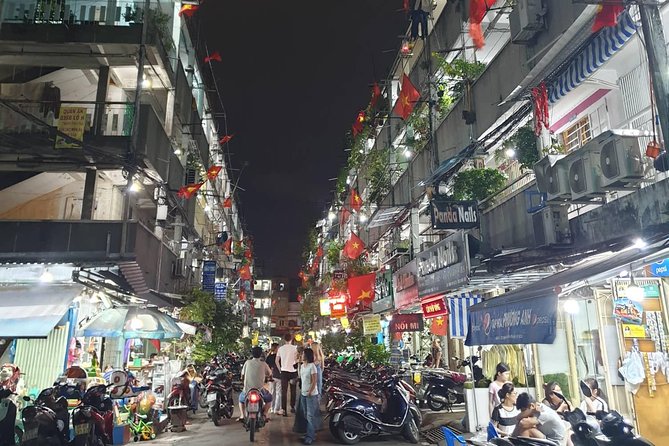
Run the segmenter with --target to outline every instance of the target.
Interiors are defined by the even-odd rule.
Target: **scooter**
[[[464,403],[464,383],[466,380],[466,375],[460,373],[448,371],[441,372],[429,370],[431,371],[423,371],[422,377],[424,384],[421,401],[424,401],[431,410],[436,411],[447,409],[451,410],[452,404]]]
[[[559,446],[558,444],[550,440],[544,439],[533,438],[523,437],[501,437],[499,438],[494,438],[490,440],[490,443],[497,446]]]
[[[72,422],[74,434],[73,446],[95,446],[112,444],[113,416],[113,402],[107,395],[107,388],[113,386],[95,385],[88,389],[82,397],[79,405],[73,410],[72,417]]]
[[[469,367],[471,369],[474,382],[478,382],[484,378],[483,370],[478,364],[480,357],[476,356],[470,356],[463,359],[456,357],[451,358],[458,363],[458,367],[463,368]]]
[[[10,389],[4,388],[0,388],[0,446],[14,446],[20,444],[23,431],[20,427],[16,425],[17,415],[17,406],[12,397],[14,394]]]
[[[587,416],[578,408],[574,411],[565,413],[565,418],[572,426],[573,433],[571,438],[574,446],[607,446],[611,445],[620,446],[654,446],[650,441],[634,434],[633,430],[633,426],[626,422],[618,412],[612,411],[608,413],[604,412],[598,412],[597,417]]]
[[[55,412],[42,404],[37,403],[26,407],[22,410],[21,415],[24,428],[24,432],[21,441],[21,445],[28,446],[63,446],[63,438],[58,419]],[[33,402],[30,397],[24,395],[23,399],[28,403]]]
[[[69,444],[70,438],[69,425],[70,427],[70,414],[68,408],[68,398],[79,392],[77,386],[71,386],[64,384],[55,383],[53,387],[47,388],[41,391],[35,401],[35,405],[40,405],[49,408],[56,414],[58,429],[61,435],[61,443],[65,445]]]
[[[256,432],[265,425],[265,419],[263,409],[263,400],[259,389],[253,388],[246,393],[246,412],[244,420],[245,427],[249,434],[250,442],[254,442]]]
[[[349,445],[357,444],[362,438],[373,435],[395,435],[402,434],[406,440],[414,444],[418,443],[420,416],[419,410],[415,405],[411,404],[407,393],[401,385],[397,376],[393,376],[385,380],[382,385],[384,396],[380,401],[373,401],[371,397],[362,397],[349,400],[333,410],[330,420],[330,430],[334,437],[342,442]]]
[[[221,425],[221,417],[231,419],[234,409],[234,404],[232,394],[232,389],[231,382],[229,382],[227,369],[218,369],[213,371],[207,376],[205,389],[207,405],[207,414],[212,420],[215,426]]]

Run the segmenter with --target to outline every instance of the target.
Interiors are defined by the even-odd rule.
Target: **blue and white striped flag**
[[[482,301],[481,295],[473,295],[471,292],[467,294],[462,293],[460,297],[455,296],[447,297],[449,304],[449,329],[451,338],[465,338],[467,334],[468,322],[468,309],[469,307]]]

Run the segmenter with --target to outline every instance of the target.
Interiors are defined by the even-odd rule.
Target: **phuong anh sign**
[[[401,309],[406,307],[417,301],[418,296],[417,264],[415,259],[405,265],[393,274],[393,281],[394,303],[396,309]]]
[[[372,305],[372,309],[373,313],[380,313],[389,310],[393,308],[393,284],[392,273],[389,271],[385,271],[377,274],[376,279],[375,299]]]
[[[423,319],[421,314],[395,314],[390,322],[389,328],[391,333],[403,332],[422,332],[424,327],[423,326]]]
[[[476,201],[451,201],[440,198],[436,198],[431,201],[430,206],[432,225],[434,229],[469,229],[479,227],[480,223],[479,215]]]
[[[470,270],[470,262],[467,235],[460,230],[437,244],[417,255],[418,291],[419,296],[428,296],[449,291],[467,283]]]
[[[465,344],[469,346],[478,345],[509,344],[552,344],[556,337],[556,332],[558,301],[557,294],[546,294],[534,298],[517,301],[509,301],[495,305],[495,300],[499,299],[503,301],[504,297],[490,300],[473,306],[469,308],[468,325],[468,331]]]
[[[448,310],[446,306],[445,300],[443,295],[436,296],[424,299],[421,301],[421,305],[423,313],[423,317],[426,319],[444,316],[448,314]]]

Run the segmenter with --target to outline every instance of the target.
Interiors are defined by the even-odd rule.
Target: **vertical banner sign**
[[[372,309],[373,313],[381,313],[385,311],[393,309],[393,285],[392,274],[389,270],[376,274],[376,289],[374,302],[372,304]]]
[[[396,314],[390,322],[390,333],[405,332],[422,332],[424,327],[423,323],[423,319],[421,314]]]
[[[223,282],[216,282],[215,284],[214,291],[214,295],[215,299],[222,300],[226,299],[227,293],[227,283]]]
[[[215,261],[211,260],[203,261],[202,282],[202,290],[206,292],[215,293],[215,279],[217,266]]]
[[[371,335],[376,334],[382,331],[382,329],[379,315],[370,315],[363,317],[363,335]]]
[[[395,308],[399,310],[413,304],[418,298],[417,264],[415,259],[399,269],[393,276],[394,302]]]
[[[62,106],[60,109],[57,130],[65,134],[78,141],[83,141],[84,132],[86,120],[86,108],[80,107]],[[56,136],[55,147],[57,149],[71,149],[82,148],[82,144],[80,143],[68,141],[60,136]]]

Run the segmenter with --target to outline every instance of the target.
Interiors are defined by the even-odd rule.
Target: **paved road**
[[[148,446],[159,445],[198,446],[218,446],[223,445],[238,446],[250,444],[249,435],[240,423],[235,421],[237,412],[232,420],[223,420],[223,426],[215,427],[202,410],[190,418],[191,423],[185,432],[177,433],[167,432],[160,435],[156,440],[143,443]],[[256,435],[256,444],[260,446],[272,446],[299,445],[301,436],[292,432],[293,416],[285,417],[276,417]],[[462,417],[462,409],[460,408],[454,413],[436,413],[424,414],[424,421],[429,424],[422,427],[428,430],[433,426],[438,426],[449,423]],[[360,446],[382,446],[409,445],[400,437],[383,437],[374,439],[363,440]],[[317,434],[316,445],[329,446],[340,445],[331,435],[327,427]]]
[[[192,424],[187,427],[187,432],[175,433],[167,432],[160,435],[156,440],[142,443],[148,445],[209,446],[238,446],[250,444],[249,435],[240,423],[230,420],[224,420],[223,425],[216,428],[207,418],[205,414],[200,411],[195,416],[191,418]],[[273,446],[296,445],[301,444],[299,435],[292,432],[293,416],[287,417],[276,417],[256,435],[256,444],[260,446]],[[373,441],[362,441],[361,446],[382,446],[409,445],[401,438],[386,437]],[[324,446],[339,445],[332,437],[326,427],[323,431],[319,432],[315,444]]]

